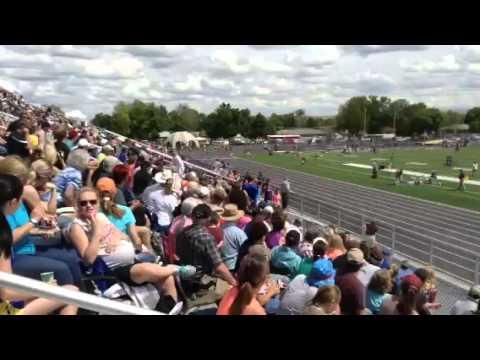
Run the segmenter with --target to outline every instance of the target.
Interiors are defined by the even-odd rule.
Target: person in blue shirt
[[[12,269],[15,274],[39,280],[41,280],[40,274],[46,272],[53,272],[55,279],[59,285],[81,285],[81,273],[78,255],[72,250],[70,251],[63,248],[42,246],[40,241],[33,242],[34,238],[31,234],[33,230],[38,228],[38,225],[44,214],[43,204],[33,209],[29,215],[27,208],[21,199],[23,192],[23,184],[17,177],[7,174],[0,174],[0,210],[5,216],[13,235]]]
[[[247,193],[251,201],[255,204],[256,204],[257,199],[259,191],[258,187],[253,178],[247,175],[246,179],[246,183],[243,187],[243,188]]]
[[[391,294],[388,293],[392,290],[393,285],[389,270],[382,269],[374,273],[368,285],[367,291],[367,295],[366,304],[368,309],[375,315],[379,313],[385,300],[390,298]]]
[[[244,216],[244,212],[238,209],[237,205],[233,204],[226,204],[224,207],[224,211],[221,217],[225,223],[223,226],[223,244],[221,248],[221,252],[222,258],[225,264],[230,271],[234,271],[239,251],[243,243],[247,240],[247,236],[244,231],[239,228],[236,224],[239,219]]]

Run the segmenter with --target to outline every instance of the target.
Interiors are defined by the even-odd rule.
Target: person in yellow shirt
[[[36,133],[36,126],[35,124],[31,124],[29,128],[29,134],[27,135],[27,139],[28,145],[31,150],[35,150],[39,148],[39,139],[37,134]]]

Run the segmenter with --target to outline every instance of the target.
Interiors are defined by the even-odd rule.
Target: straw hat
[[[226,204],[224,207],[224,211],[221,217],[224,221],[231,222],[238,221],[245,214],[243,210],[239,210],[236,204]]]

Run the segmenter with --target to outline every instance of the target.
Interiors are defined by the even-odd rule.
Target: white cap
[[[200,187],[198,192],[201,197],[208,197],[210,193],[209,189],[207,187],[203,186]]]
[[[90,144],[87,139],[83,138],[81,139],[80,139],[77,145],[79,147],[89,147],[90,145]]]
[[[274,213],[274,211],[273,207],[269,205],[270,206],[266,206],[264,209],[264,211],[269,213],[272,214]]]

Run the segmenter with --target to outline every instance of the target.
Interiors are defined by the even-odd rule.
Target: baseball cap
[[[351,248],[347,253],[347,262],[355,264],[363,264],[364,262],[364,255],[362,251],[360,249],[356,248]]]
[[[113,195],[117,194],[117,189],[114,181],[110,178],[106,177],[103,177],[98,180],[96,185],[97,189],[101,192],[108,192]]]
[[[264,210],[264,211],[269,213],[272,214],[274,213],[274,210],[272,206],[269,205],[265,207]]]
[[[334,270],[332,262],[328,259],[320,259],[314,262],[313,266],[310,273],[306,279],[306,281],[310,286],[321,287],[321,286],[334,285],[335,270]]]
[[[480,300],[480,285],[475,285],[471,287],[468,293],[468,297],[473,300],[476,301]]]
[[[412,274],[406,276],[402,279],[401,286],[401,291],[404,293],[408,293],[406,292],[413,291],[418,292],[422,288],[423,284],[421,280],[417,275]]]

